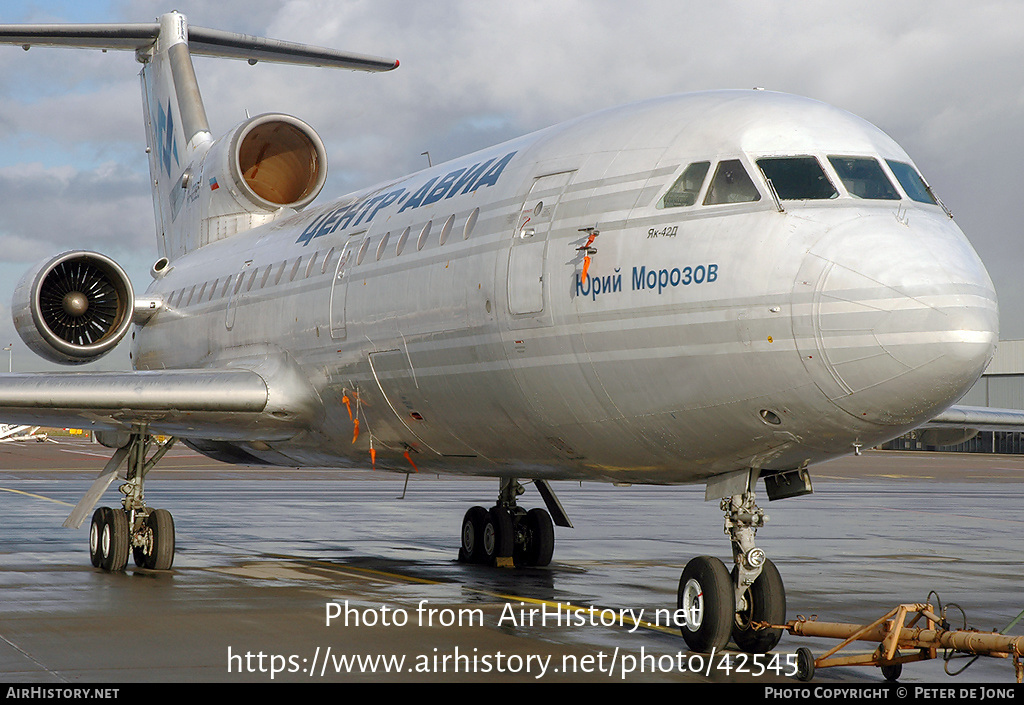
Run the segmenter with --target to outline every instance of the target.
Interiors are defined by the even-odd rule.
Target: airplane
[[[42,442],[48,439],[48,434],[39,432],[40,426],[36,426],[13,424],[0,424],[0,443],[17,442],[32,440]]]
[[[191,26],[178,12],[150,24],[0,26],[2,44],[133,50],[142,65],[143,104],[159,253],[142,296],[116,261],[82,249],[59,254],[27,271],[14,293],[13,316],[21,339],[45,359],[75,366],[100,358],[130,332],[132,371],[0,375],[0,411],[17,422],[89,427],[114,454],[64,525],[79,527],[115,478],[122,475],[122,507],[94,509],[90,527],[90,561],[103,571],[125,571],[130,552],[139,567],[167,571],[174,559],[174,518],[144,503],[145,476],[173,443],[156,444],[154,434],[167,434],[211,458],[233,463],[461,474],[499,478],[495,505],[469,507],[461,524],[459,560],[495,566],[547,566],[553,558],[555,526],[572,526],[550,483],[555,479],[640,484],[705,484],[705,500],[720,500],[732,551],[732,570],[716,556],[693,557],[683,569],[677,591],[682,635],[691,651],[722,649],[732,640],[743,652],[766,653],[778,643],[787,608],[781,573],[754,540],[766,517],[754,494],[760,477],[769,501],[813,492],[809,466],[886,442],[924,424],[933,441],[955,442],[982,428],[1020,427],[1023,413],[951,406],[975,383],[991,359],[998,339],[996,293],[982,261],[906,152],[879,128],[840,109],[806,98],[756,89],[672,95],[607,109],[311,207],[328,169],[323,142],[306,122],[283,113],[252,116],[215,139],[208,122],[190,56],[202,55],[379,72],[397,69],[399,61]],[[532,483],[545,506],[524,509],[518,499]]]

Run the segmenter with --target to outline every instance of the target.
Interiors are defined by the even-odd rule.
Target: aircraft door
[[[331,289],[330,310],[330,326],[332,339],[342,340],[346,338],[346,304],[348,280],[348,263],[351,250],[349,246],[350,241],[346,242],[336,266]]]
[[[232,330],[234,325],[237,307],[241,296],[240,292],[245,277],[249,272],[252,264],[252,260],[246,260],[243,264],[239,272],[230,285],[229,298],[228,304],[225,315],[225,326],[228,331]]]
[[[544,275],[547,241],[559,200],[576,172],[568,171],[535,178],[527,197],[523,202],[510,249],[507,278],[508,308],[512,315],[537,314],[543,312],[545,307]]]

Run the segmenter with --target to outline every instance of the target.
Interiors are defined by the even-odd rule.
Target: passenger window
[[[357,265],[361,265],[367,250],[368,250],[370,242],[370,236],[365,236],[357,254],[356,263]]]
[[[850,157],[828,156],[829,161],[835,169],[843,184],[852,196],[864,199],[898,200],[900,196],[876,159],[863,157]]]
[[[463,234],[464,240],[467,240],[470,236],[477,223],[481,209],[478,206],[469,216],[465,225]]]
[[[783,200],[823,200],[836,198],[839,193],[827,177],[816,157],[806,157],[783,157],[758,159],[757,163],[765,177],[771,184],[779,198]]]
[[[389,240],[390,236],[390,231],[384,234],[378,245],[376,252],[376,260],[379,261],[383,256],[386,250],[387,244]]]
[[[452,229],[455,219],[454,213],[447,219],[442,228],[439,238],[439,244],[444,246]]]
[[[694,205],[706,175],[710,167],[710,161],[691,163],[657,204],[658,209],[690,206]]]
[[[913,166],[909,164],[892,160],[886,160],[903,189],[913,201],[938,205],[923,179]]]
[[[319,255],[319,250],[312,255],[312,256],[308,262],[304,275],[304,278],[309,278],[314,271],[314,267]]]
[[[418,250],[422,250],[429,236],[431,229],[432,225],[432,221],[428,221],[424,226],[419,235],[417,241],[416,245]]]
[[[751,202],[760,200],[760,195],[742,164],[739,160],[727,160],[719,163],[704,201],[704,205]]]
[[[330,260],[336,248],[332,247],[325,256],[321,266],[321,274],[325,274]]]
[[[396,255],[401,255],[411,231],[411,227],[406,227],[401,234],[398,241],[396,245]]]

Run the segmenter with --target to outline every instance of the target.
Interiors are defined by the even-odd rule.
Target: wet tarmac
[[[553,483],[576,529],[556,529],[555,559],[549,568],[518,570],[466,566],[456,562],[459,524],[468,506],[493,504],[497,482],[414,476],[402,500],[403,478],[371,473],[234,469],[177,447],[154,470],[147,485],[148,503],[172,511],[178,532],[174,570],[162,573],[130,568],[123,574],[107,574],[90,567],[86,531],[60,527],[110,453],[101,447],[64,439],[57,443],[4,444],[0,455],[0,682],[57,683],[341,681],[697,681],[793,683],[793,653],[802,645],[819,655],[835,643],[785,635],[773,655],[752,660],[734,653],[695,660],[675,630],[642,627],[610,615],[643,610],[644,621],[674,607],[680,570],[696,554],[730,555],[718,502],[703,502],[703,487],[628,487]],[[779,567],[786,584],[789,617],[816,615],[826,621],[870,623],[901,602],[924,602],[931,591],[964,609],[969,626],[1000,630],[1024,609],[1022,535],[1024,528],[1024,457],[870,452],[812,469],[816,494],[762,505],[770,519],[757,541]],[[987,658],[975,662],[960,680],[945,675],[942,659],[904,666],[901,683],[1014,683],[1012,662]],[[882,683],[878,668],[819,669],[815,683]],[[554,617],[555,603],[599,608],[570,622],[565,611]],[[532,486],[520,501],[526,507],[543,504]],[[113,506],[120,498],[112,486],[104,502]],[[950,621],[962,621],[959,609],[951,608]],[[1009,633],[1024,635],[1024,621]]]

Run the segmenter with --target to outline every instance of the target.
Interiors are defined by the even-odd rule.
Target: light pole
[[[9,352],[9,372],[13,372],[13,343],[11,343],[2,350]]]

